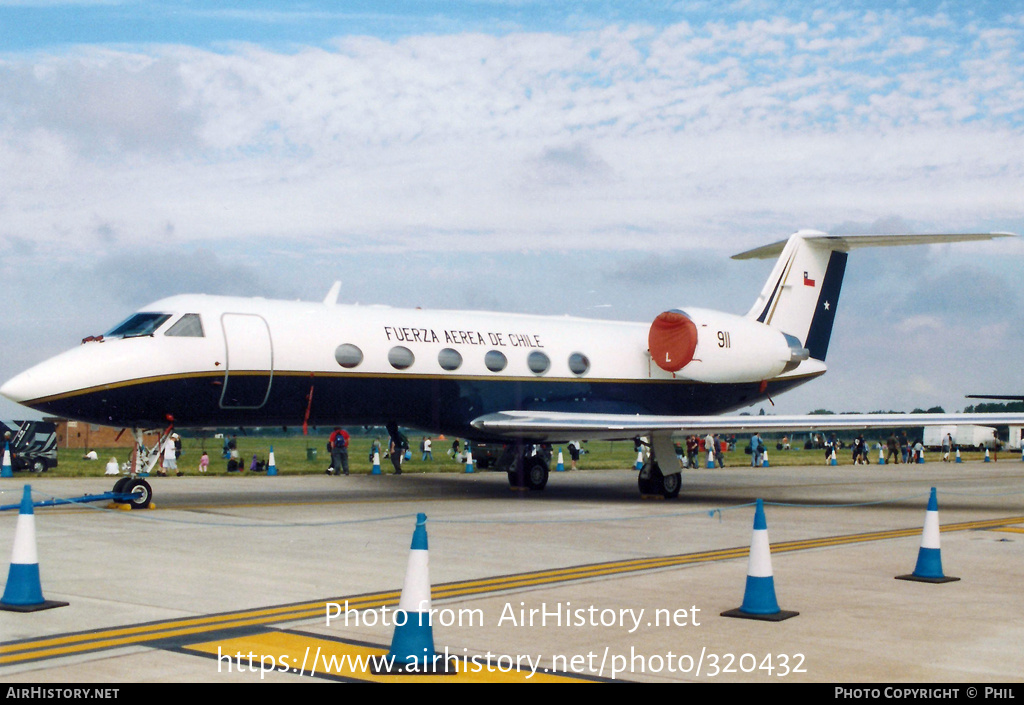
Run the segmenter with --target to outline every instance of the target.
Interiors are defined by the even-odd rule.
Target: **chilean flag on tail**
[[[803,276],[803,285],[813,287],[815,284],[815,280],[810,278],[809,279],[808,271],[804,271]]]

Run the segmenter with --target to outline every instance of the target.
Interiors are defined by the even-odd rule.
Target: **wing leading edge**
[[[681,416],[586,414],[555,412],[505,411],[485,415],[473,420],[472,425],[480,431],[497,436],[535,440],[557,440],[580,437],[596,440],[620,440],[650,433],[670,432],[703,434],[709,432],[728,433],[859,430],[951,425],[1024,425],[1024,413],[952,414],[853,414],[758,416]]]

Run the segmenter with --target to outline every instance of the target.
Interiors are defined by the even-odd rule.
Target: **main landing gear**
[[[496,464],[496,469],[507,471],[510,488],[516,489],[543,490],[548,482],[552,452],[548,445],[535,445],[521,442],[508,444]],[[651,445],[652,455],[638,472],[638,487],[641,495],[649,496],[654,495],[670,499],[678,496],[682,486],[682,472],[663,473],[656,459],[660,451],[662,457],[668,457],[670,463],[678,463],[670,435],[664,438],[656,437]]]
[[[677,497],[681,489],[681,483],[682,477],[681,473],[677,473],[666,475],[662,473],[657,462],[650,458],[638,473],[638,487],[641,495],[659,495],[669,499]]]
[[[650,444],[651,454],[638,473],[638,488],[642,496],[661,496],[667,499],[672,499],[679,495],[682,483],[682,476],[671,434],[652,434]],[[659,464],[659,459],[663,460],[667,467],[672,467],[676,472],[664,473]]]
[[[549,478],[549,469],[551,457],[551,449],[544,446],[516,443],[507,445],[503,454],[496,464],[497,469],[506,469],[510,487],[514,489],[526,489],[539,491],[545,488]]]

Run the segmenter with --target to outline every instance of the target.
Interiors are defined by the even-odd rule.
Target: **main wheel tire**
[[[665,498],[670,499],[677,497],[681,489],[682,481],[681,482],[682,477],[681,473],[674,473],[662,477],[662,494]]]
[[[669,499],[677,497],[681,489],[681,473],[663,475],[657,462],[647,462],[638,474],[638,487],[641,495],[660,495]]]
[[[650,462],[644,464],[640,471],[638,473],[638,490],[641,495],[649,495],[655,493],[652,486],[651,467]]]
[[[526,475],[526,485],[532,490],[540,491],[545,488],[549,478],[549,470],[547,464],[539,459],[534,459],[527,468]]]

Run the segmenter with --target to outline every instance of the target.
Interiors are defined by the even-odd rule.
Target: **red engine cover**
[[[670,372],[675,372],[681,369],[693,359],[697,341],[697,327],[684,313],[677,311],[666,311],[657,316],[650,327],[648,343],[652,358],[659,367]]]

